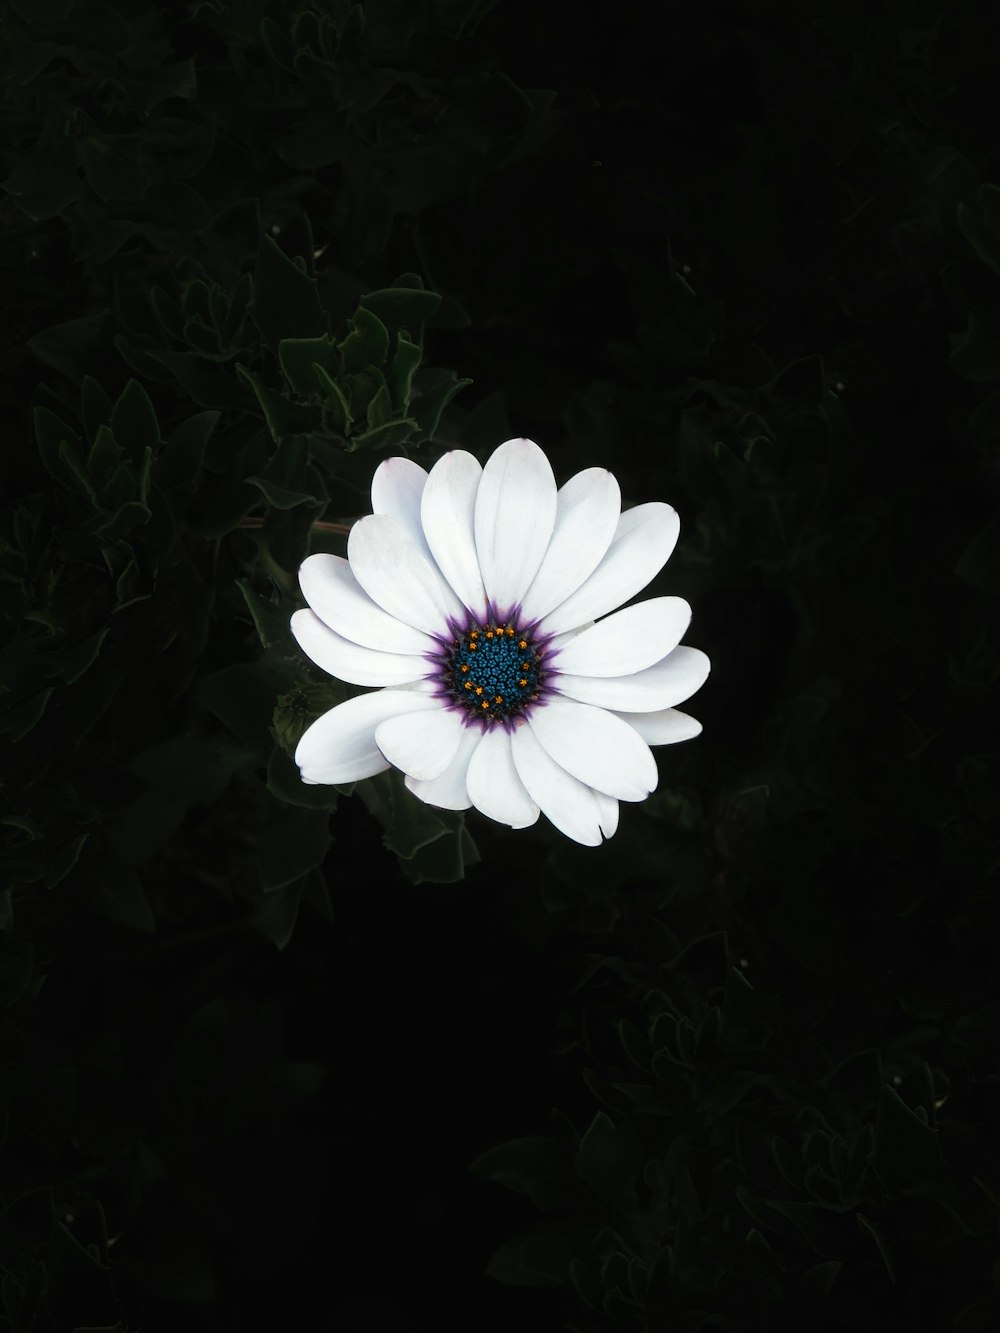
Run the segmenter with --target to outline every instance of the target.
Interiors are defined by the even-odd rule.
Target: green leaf
[[[289,634],[289,614],[285,609],[257,593],[247,578],[240,576],[235,581],[243,596],[256,628],[263,647],[268,648],[275,643],[287,641]]]
[[[207,444],[221,415],[219,411],[204,411],[189,417],[172,431],[159,455],[154,459],[153,476],[158,487],[169,490],[178,486],[191,484],[196,480],[201,469]]]
[[[310,489],[310,479],[308,474],[309,454],[308,438],[304,435],[296,435],[283,438],[261,474],[247,477],[248,482],[258,487],[269,504],[274,508],[284,510],[307,504],[315,508],[322,508],[326,497],[318,496]]]
[[[382,384],[368,405],[367,412],[367,417],[369,429],[368,433],[389,423],[393,411],[391,397],[387,384]]]
[[[362,306],[355,313],[352,319],[352,330],[338,346],[344,371],[348,373],[365,371],[369,367],[379,368],[385,363],[389,348],[389,334],[384,324],[376,315]]]
[[[278,353],[282,373],[294,392],[300,397],[309,398],[318,394],[321,385],[316,370],[321,368],[329,378],[335,378],[339,371],[339,357],[333,340],[328,337],[304,339],[283,339],[279,346]]]
[[[350,450],[363,449],[386,449],[411,440],[417,430],[416,423],[409,418],[404,418],[351,437],[346,445]]]
[[[256,374],[237,363],[236,370],[237,376],[252,388],[262,411],[273,439],[278,443],[287,437],[308,432],[316,426],[316,414],[313,408],[292,402],[282,394],[265,386]]]
[[[258,869],[262,888],[266,893],[296,882],[307,872],[321,865],[330,846],[329,812],[325,810],[312,810],[291,806],[279,806],[261,830],[258,851]]]
[[[413,376],[422,359],[422,348],[401,334],[397,341],[390,365],[386,373],[386,380],[394,407],[399,411],[406,412],[409,403]]]
[[[420,394],[411,401],[409,414],[417,423],[418,433],[414,443],[421,443],[433,437],[437,430],[442,412],[447,405],[461,389],[474,382],[467,378],[457,378],[450,372],[438,372],[447,375],[434,384],[426,377],[420,387]],[[428,377],[433,373],[429,371],[420,371],[417,376]]]
[[[441,302],[441,295],[423,289],[392,287],[362,295],[359,305],[373,313],[390,333],[396,333],[405,328],[412,329],[420,325],[434,314]]]
[[[338,382],[329,375],[323,366],[317,364],[314,369],[317,380],[326,399],[325,414],[325,423],[336,433],[347,437],[354,419],[346,397]]]
[[[186,352],[176,352],[149,348],[146,354],[165,367],[194,401],[207,408],[218,409],[229,408],[252,413],[255,404],[254,395],[233,376],[198,354]],[[115,345],[121,354],[128,360],[130,348],[120,336],[115,338]]]
[[[252,317],[269,347],[276,352],[282,340],[288,338],[318,338],[326,332],[326,319],[319,296],[316,281],[301,270],[281,249],[270,236],[264,233],[261,238],[256,261]]]
[[[432,812],[430,807],[415,797],[405,787],[401,777],[394,769],[361,782],[356,790],[371,813],[384,828],[383,841],[388,849],[403,859],[411,859],[420,848],[443,836],[447,831],[445,824]]]

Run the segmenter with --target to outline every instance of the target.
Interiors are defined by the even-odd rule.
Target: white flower
[[[690,605],[680,597],[660,596],[614,611],[648,584],[668,559],[680,531],[677,514],[667,503],[646,503],[622,513],[619,484],[607,470],[594,467],[575,475],[558,491],[545,453],[529,439],[512,439],[499,446],[483,468],[469,452],[452,451],[426,471],[403,457],[384,460],[372,478],[372,513],[352,526],[347,558],[315,553],[300,566],[300,586],[310,607],[291,616],[292,633],[309,658],[332,676],[377,690],[349,699],[317,719],[302,736],[294,755],[304,783],[345,784],[397,766],[411,792],[433,806],[459,810],[471,807],[511,828],[528,827],[543,813],[562,833],[584,845],[597,845],[617,829],[619,800],[642,801],[657,785],[657,767],[649,747],[689,739],[701,731],[700,723],[674,708],[700,688],[709,673],[709,659],[699,650],[678,645],[690,622]]]

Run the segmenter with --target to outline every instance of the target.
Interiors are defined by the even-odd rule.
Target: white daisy
[[[409,459],[392,457],[379,465],[372,482],[372,513],[352,526],[346,558],[317,553],[304,560],[298,576],[308,606],[291,617],[293,636],[313,663],[343,681],[380,688],[348,700],[317,719],[302,736],[294,756],[304,783],[347,784],[396,766],[413,794],[435,807],[476,810],[515,829],[532,825],[541,811],[565,836],[595,846],[617,830],[619,800],[642,801],[657,785],[657,767],[649,747],[695,737],[702,725],[675,708],[701,687],[710,670],[705,653],[679,644],[692,614],[682,597],[661,596],[615,611],[649,583],[669,558],[680,530],[676,511],[664,502],[645,503],[622,513],[619,484],[607,470],[592,467],[575,475],[558,491],[546,454],[529,439],[511,439],[497,448],[484,467],[466,451],[449,452],[427,472]]]

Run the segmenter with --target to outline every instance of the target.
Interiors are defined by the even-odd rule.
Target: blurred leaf
[[[83,892],[85,900],[92,910],[109,922],[144,933],[155,933],[156,921],[139,875],[135,869],[116,858],[104,857],[91,865]]]
[[[895,1266],[882,1228],[864,1214],[859,1212],[856,1217],[858,1227],[862,1234],[868,1236],[877,1248],[890,1280],[895,1282]]]
[[[979,189],[975,200],[959,202],[956,212],[959,228],[979,258],[1000,276],[1000,186],[985,183]]]
[[[306,809],[294,806],[278,806],[260,830],[258,852],[258,869],[262,888],[267,893],[298,881],[308,871],[321,865],[331,842],[328,811]]]
[[[259,934],[270,941],[280,951],[286,947],[294,932],[302,899],[303,886],[300,880],[266,894],[256,903],[250,918],[250,925]]]
[[[480,1179],[501,1184],[514,1191],[528,1196],[541,1212],[553,1207],[563,1192],[562,1180],[568,1165],[566,1151],[556,1140],[547,1136],[529,1136],[507,1141],[489,1149],[477,1157],[470,1165],[470,1170]]]
[[[967,583],[983,592],[995,595],[1000,593],[1000,516],[994,516],[979,531],[968,544],[954,567],[955,574]]]
[[[360,299],[361,306],[374,314],[389,333],[398,333],[404,329],[412,330],[432,316],[441,303],[441,297],[437,293],[415,288],[393,287],[365,294]],[[382,364],[374,360],[372,364]]]
[[[968,327],[964,334],[949,336],[951,350],[949,361],[953,369],[964,378],[976,382],[992,382],[1000,379],[1000,333],[995,325],[971,310],[968,316]]]
[[[598,1111],[581,1141],[575,1164],[577,1174],[591,1187],[600,1198],[617,1210],[628,1211],[638,1206],[634,1186],[642,1164],[641,1147],[633,1125],[627,1117],[616,1123],[603,1111]]]
[[[510,1285],[533,1287],[555,1287],[564,1285],[568,1280],[570,1260],[574,1257],[578,1242],[569,1234],[540,1231],[523,1237],[516,1237],[499,1247],[488,1263],[486,1273],[495,1280]]]

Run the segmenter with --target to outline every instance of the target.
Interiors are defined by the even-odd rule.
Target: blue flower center
[[[448,692],[469,714],[483,720],[510,718],[522,712],[528,704],[538,697],[542,683],[542,669],[538,653],[529,639],[512,624],[473,625],[455,641],[447,660],[445,675]]]

